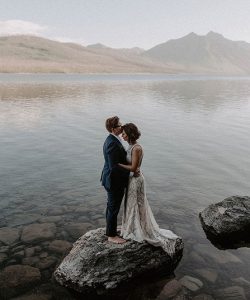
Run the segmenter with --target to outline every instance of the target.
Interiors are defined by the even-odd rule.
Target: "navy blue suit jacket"
[[[118,166],[118,163],[127,164],[126,159],[126,152],[120,141],[114,136],[111,133],[106,139],[103,146],[103,153],[105,161],[103,170],[102,172],[101,181],[106,190],[113,190],[121,188],[127,185],[130,171]]]

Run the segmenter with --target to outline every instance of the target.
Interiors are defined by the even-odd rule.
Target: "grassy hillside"
[[[147,51],[143,55],[167,64],[175,63],[180,65],[186,72],[196,72],[207,73],[241,75],[250,74],[250,44],[243,42],[232,41],[225,38],[221,35],[210,31],[206,36],[200,36],[194,33],[188,35],[179,39],[171,40],[165,43],[158,45]]]
[[[158,45],[147,51],[139,48],[125,49],[113,49],[100,44],[91,45],[87,47],[71,43],[63,43],[39,37],[29,36],[9,36],[0,38],[0,72],[20,72],[26,73],[39,72],[48,73],[52,72],[59,73],[182,73],[228,75],[250,75],[250,44],[245,42],[238,42],[227,39],[221,35],[210,31],[207,35],[202,36],[192,33],[179,39],[170,40],[165,43]]]
[[[105,72],[109,73],[150,72],[175,72],[173,69],[164,64],[154,62],[151,58],[143,57],[135,52],[131,51],[118,50],[107,48],[84,47],[80,45],[69,43],[62,43],[38,37],[30,36],[10,36],[0,38],[0,72],[67,72],[100,73]]]

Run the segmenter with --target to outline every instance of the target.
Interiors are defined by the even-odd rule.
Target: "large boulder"
[[[107,292],[117,287],[120,287],[122,283],[132,281],[130,280],[143,275],[151,275],[162,271],[166,274],[171,274],[182,257],[183,247],[183,243],[181,239],[174,240],[175,246],[175,252],[172,258],[168,255],[159,247],[155,247],[145,242],[141,243],[133,241],[128,241],[123,244],[115,244],[107,242],[104,228],[100,228],[88,232],[76,241],[70,253],[64,259],[54,273],[54,277],[60,284],[82,293],[90,293],[94,292],[99,294]]]
[[[207,236],[213,244],[220,248],[236,248],[242,245],[246,245],[250,240],[249,229],[250,231],[250,197],[246,196],[232,196],[218,203],[210,205],[200,213],[200,219],[204,230]]]

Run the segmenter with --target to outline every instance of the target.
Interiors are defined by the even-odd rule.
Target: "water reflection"
[[[147,99],[155,99],[156,103],[151,103],[151,105],[158,105],[167,107],[180,110],[188,114],[189,113],[193,114],[198,111],[200,113],[206,114],[209,112],[215,112],[224,109],[240,108],[241,105],[247,105],[249,108],[249,101],[250,97],[249,92],[249,81],[234,82],[226,81],[215,81],[211,80],[207,81],[190,81],[186,80],[186,81],[155,82],[139,83],[130,86],[130,91],[137,95],[134,98],[135,103],[144,98],[145,103]],[[122,89],[122,86],[118,87]]]
[[[221,238],[219,239],[211,235],[206,233],[206,235],[209,241],[217,248],[222,250],[231,249],[237,249],[242,247],[246,247],[250,248],[250,241],[249,234],[244,235],[240,237],[237,238],[239,239],[235,239],[231,240],[230,237],[224,238],[225,239]]]
[[[40,269],[42,280],[39,284],[40,293],[75,299],[64,290],[51,284],[51,275],[56,265],[62,259],[62,254],[52,251],[51,244],[54,240],[62,240],[72,243],[89,228],[97,228],[105,225],[104,213],[106,202],[105,193],[99,183],[100,173],[103,164],[102,151],[102,144],[106,134],[104,123],[105,118],[118,113],[123,122],[131,121],[136,123],[142,132],[141,142],[144,148],[145,155],[143,170],[147,185],[148,197],[157,221],[161,227],[170,229],[183,237],[185,248],[183,259],[176,270],[175,279],[179,282],[186,274],[203,282],[203,288],[194,293],[186,288],[188,295],[196,295],[202,292],[217,298],[217,291],[235,285],[243,289],[246,297],[250,297],[249,290],[240,278],[250,278],[250,253],[248,248],[222,251],[217,249],[208,241],[199,221],[198,212],[210,204],[233,194],[249,194],[250,160],[249,153],[250,141],[247,137],[250,129],[250,89],[249,80],[223,79],[194,80],[188,77],[165,79],[159,76],[154,78],[137,77],[121,78],[117,75],[109,79],[101,77],[84,79],[69,75],[41,77],[33,75],[26,81],[19,76],[15,81],[10,79],[0,82],[0,199],[0,232],[4,227],[18,229],[18,237],[15,241],[16,232],[12,231],[13,243],[0,242],[0,266],[2,270],[9,265],[27,264]],[[27,244],[22,241],[22,232],[28,225],[53,223],[56,229],[48,240],[36,241]],[[126,297],[152,298],[159,296],[168,279],[164,278],[151,284],[142,281],[136,290]]]

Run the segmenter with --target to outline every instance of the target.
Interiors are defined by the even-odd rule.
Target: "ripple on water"
[[[195,294],[182,286],[180,291],[180,279],[187,275],[203,282],[202,293],[215,297],[231,293],[240,297],[244,294],[250,299],[248,282],[250,266],[250,248],[242,248],[232,251],[220,251],[210,244],[201,228],[198,213],[208,205],[235,194],[248,195],[249,191],[250,163],[249,151],[250,141],[247,137],[250,129],[250,89],[249,80],[201,78],[158,76],[153,77],[137,76],[109,76],[28,75],[6,75],[4,80],[0,74],[0,166],[0,199],[0,264],[1,270],[11,265],[26,265],[38,269],[42,277],[36,292],[42,297],[63,294],[69,299],[74,298],[67,290],[51,285],[49,281],[55,266],[61,259],[62,255],[58,250],[71,243],[88,229],[105,225],[106,194],[99,181],[103,163],[102,144],[106,136],[104,121],[108,116],[118,114],[124,122],[132,121],[137,124],[142,133],[141,142],[144,148],[143,170],[146,180],[149,201],[160,227],[172,229],[183,237],[185,244],[184,256],[175,273],[176,281],[167,286],[168,279],[160,279],[150,285],[143,281],[130,293],[140,299],[147,295],[166,295],[171,287],[181,297],[200,296],[200,290]],[[36,228],[48,223],[53,224],[53,234],[44,240],[35,239],[27,244],[21,238],[23,230],[28,226]],[[26,293],[23,299],[32,299],[35,291]],[[6,230],[5,237],[1,239],[1,230]],[[228,286],[237,286],[231,291]]]

